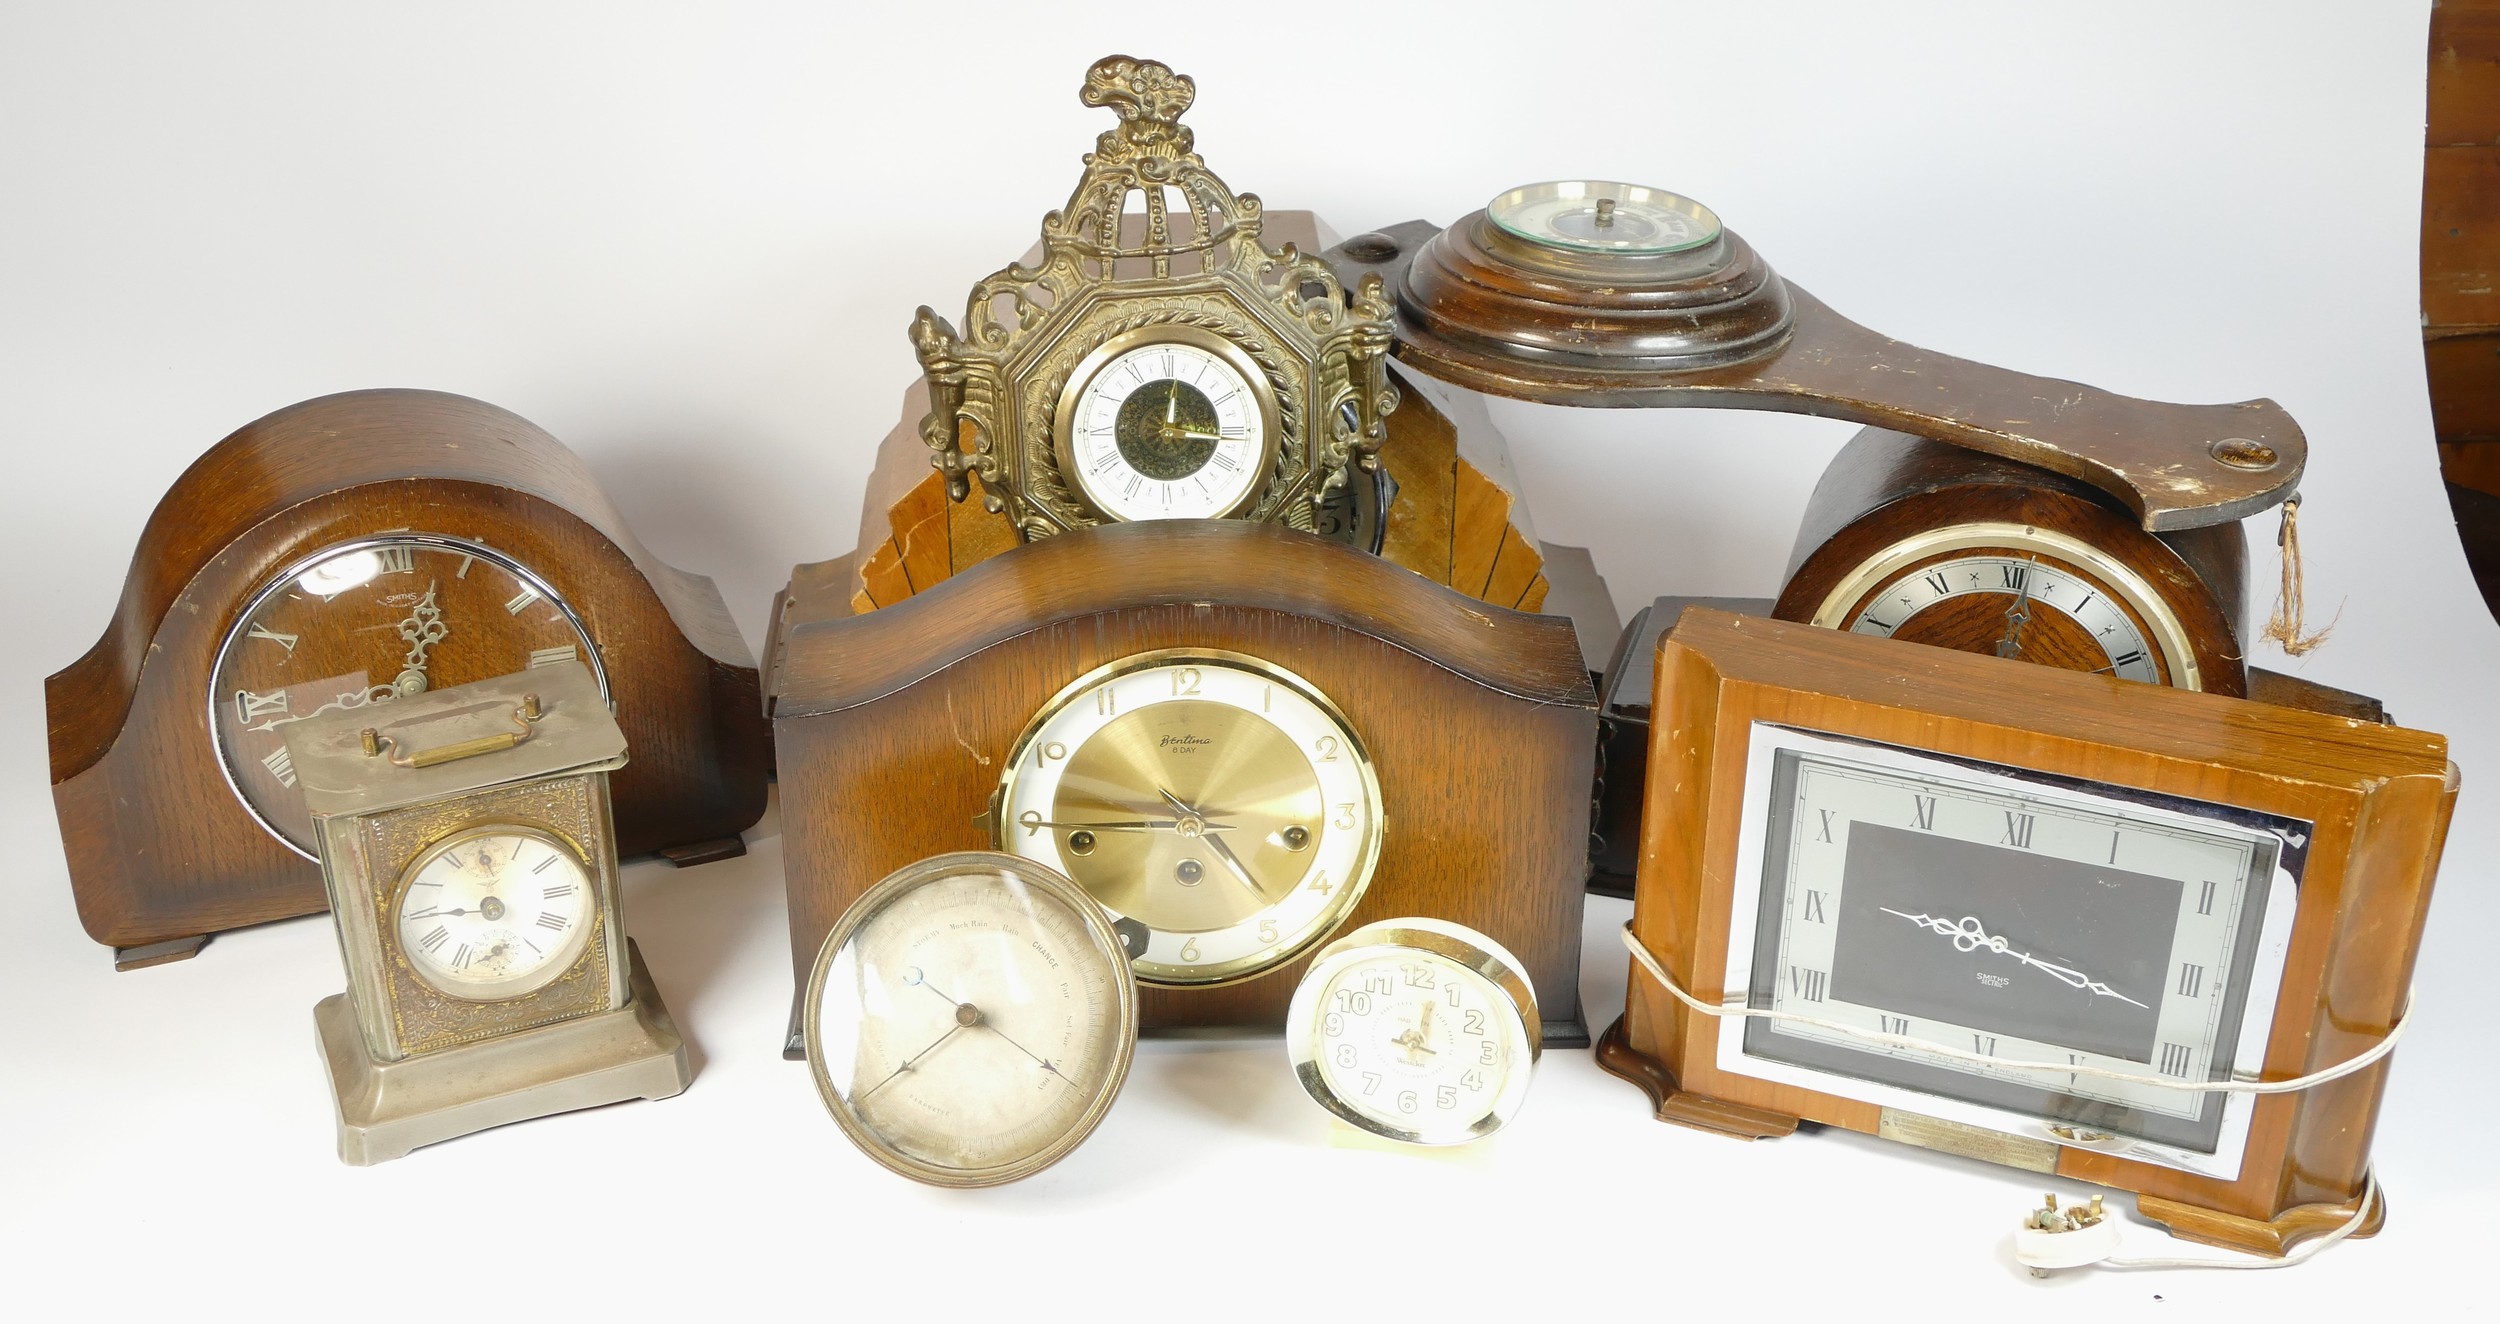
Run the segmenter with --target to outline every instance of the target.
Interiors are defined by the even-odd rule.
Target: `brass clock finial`
[[[1194,101],[1194,81],[1160,63],[1122,55],[1102,57],[1089,68],[1079,97],[1086,106],[1109,106],[1120,118],[1121,124],[1097,138],[1097,155],[1120,161],[1147,156],[1169,160],[1192,152],[1195,135],[1177,122]]]

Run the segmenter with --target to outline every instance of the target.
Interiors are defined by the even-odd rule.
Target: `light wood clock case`
[[[803,986],[830,926],[865,889],[906,864],[940,852],[998,848],[1068,874],[1111,914],[1137,967],[1142,1027],[1278,1028],[1308,953],[1338,929],[1392,916],[1427,915],[1469,925],[1519,955],[1554,1043],[1584,1042],[1575,987],[1595,717],[1586,666],[1567,620],[1491,608],[1343,544],[1271,523],[1174,519],[1080,529],[992,559],[888,608],[786,619],[773,684],[795,982]]]
[[[752,659],[711,581],[664,565],[638,544],[578,457],[528,421],[479,401],[436,392],[389,390],[327,396],[276,412],[222,440],[176,480],[144,528],[120,605],[96,647],[45,683],[54,797],[82,924],[128,968],[189,956],[215,931],[322,910],[324,903],[309,815],[283,738],[290,725],[318,714],[384,710],[405,698],[534,666],[575,662],[589,669],[638,753],[615,780],[619,849],[690,863],[742,851],[737,834],[762,816],[771,756]]]
[[[2228,1081],[2291,1081],[2347,1063],[2385,1041],[2399,1022],[2459,777],[2440,736],[2346,718],[1688,607],[1657,649],[1648,799],[1630,935],[1684,991],[1727,1016],[1696,1011],[1635,960],[1625,1012],[1599,1043],[1600,1065],[1642,1087],[1660,1119],[1749,1138],[1785,1135],[1805,1120],[2137,1192],[2141,1212],[2182,1236],[2272,1255],[2362,1215],[2374,1231],[2386,1206],[2363,1204],[2387,1061],[2286,1093],[2183,1089]]]

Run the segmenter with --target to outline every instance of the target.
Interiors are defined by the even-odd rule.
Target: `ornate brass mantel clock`
[[[413,696],[379,709],[328,714],[286,727],[284,739],[312,814],[349,988],[320,1002],[315,1015],[338,1110],[340,1158],[359,1166],[399,1157],[419,1146],[520,1120],[638,1097],[660,1099],[682,1091],[691,1075],[683,1045],[622,925],[607,774],[625,763],[625,739],[589,670],[575,661]]]
[[[1120,125],[1100,136],[1068,205],[1044,218],[1039,265],[1011,264],[973,287],[961,333],[924,305],[910,327],[931,402],[920,430],[953,500],[965,500],[977,475],[987,509],[1005,514],[1026,541],[1087,525],[1163,518],[1226,517],[1278,523],[1367,542],[1376,536],[1381,504],[1370,480],[1395,396],[1385,377],[1390,312],[1380,279],[1367,276],[1350,291],[1318,257],[1264,245],[1260,199],[1233,192],[1205,166],[1180,118],[1194,99],[1194,83],[1159,63],[1112,55],[1089,68],[1081,99],[1116,112]]]

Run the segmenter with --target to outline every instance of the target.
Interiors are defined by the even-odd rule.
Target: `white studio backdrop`
[[[537,1312],[581,1301],[634,1318],[725,1306],[900,1316],[1371,1313],[1421,1319],[1494,1308],[2003,1316],[2008,1310],[2458,1305],[2496,1172],[2474,1108],[2497,1083],[2479,1007],[2492,925],[2499,632],[2472,589],[2438,482],[2419,352],[2417,286],[2426,3],[1676,3],[1586,8],[1526,5],[1078,8],[1006,5],[31,5],[0,8],[0,563],[11,645],[0,657],[0,820],[14,845],[0,933],[0,1273],[54,1315]],[[198,961],[119,977],[76,924],[46,786],[41,682],[101,633],[146,514],[183,466],[242,423],[304,397],[385,384],[454,390],[516,410],[579,451],[654,552],[719,582],[751,643],[789,566],[851,549],[870,457],[916,371],[903,330],[921,302],[955,317],[971,282],[1025,251],[1111,117],[1074,97],[1088,62],[1119,50],[1194,76],[1197,146],[1228,183],[1352,233],[1419,216],[1446,224],[1509,184],[1576,175],[1655,183],[1705,200],[1786,276],[1867,326],[1935,350],[2163,400],[2278,399],[2308,430],[2308,599],[2334,640],[2302,661],[2263,648],[2254,662],[2383,697],[2402,721],[2450,734],[2467,784],[2423,955],[2418,1022],[2397,1058],[2377,1145],[2391,1228],[2285,1274],[2020,1276],[2004,1246],[2039,1179],[1832,1133],[1748,1146],[1661,1126],[1578,1050],[1550,1054],[1519,1124],[1460,1156],[1389,1153],[1337,1140],[1291,1084],[1274,1041],[1148,1045],[1112,1117],[1077,1156],[1023,1187],[977,1195],[922,1191],[853,1154],[776,1044],[790,992],[773,820],[737,864],[628,870],[629,918],[702,1070],[684,1098],[505,1128],[366,1171],[337,1165],[309,1009],[342,982],[326,920],[221,936]],[[1625,616],[1659,593],[1771,594],[1814,478],[1851,429],[1818,420],[1736,413],[1575,411],[1495,401],[1539,532],[1590,546]],[[1585,1011],[1599,1029],[1622,1004],[1621,902],[1591,905]],[[2270,518],[2250,525],[2259,615],[2275,574]]]

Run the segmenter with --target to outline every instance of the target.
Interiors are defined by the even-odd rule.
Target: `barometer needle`
[[[862,1102],[902,1074],[913,1069],[964,1027],[959,1021],[920,1052],[906,1059],[891,1073],[868,1090],[853,1096],[853,1104]]]

